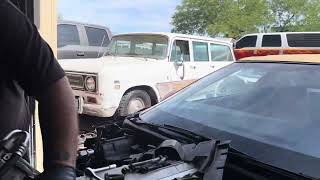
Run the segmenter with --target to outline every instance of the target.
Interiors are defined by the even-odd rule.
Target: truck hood
[[[148,62],[156,62],[157,60],[152,59],[148,58],[132,57],[120,57],[110,56],[106,56],[104,57],[93,59],[73,59],[59,60],[59,63],[65,71],[83,72],[92,73],[97,73],[101,72],[104,68],[119,67],[123,65],[129,66],[132,65],[145,65],[147,61]]]

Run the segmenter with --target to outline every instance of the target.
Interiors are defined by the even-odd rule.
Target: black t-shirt
[[[56,60],[52,51],[46,42],[40,36],[36,27],[30,22],[26,16],[6,0],[0,0],[0,138],[13,129],[20,129],[27,130],[31,118],[28,104],[25,97],[29,96],[37,98],[43,92],[53,83],[64,77],[64,72]]]

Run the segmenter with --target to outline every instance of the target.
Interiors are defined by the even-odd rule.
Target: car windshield
[[[115,36],[112,40],[105,55],[106,56],[110,55],[117,56],[124,56],[149,58],[158,59],[163,59],[167,57],[168,47],[168,37],[160,35],[121,35],[119,36]]]
[[[174,96],[165,101],[159,105],[141,114],[141,119],[148,122],[158,124],[170,124],[170,119],[175,119],[176,123],[184,127],[186,122],[195,122],[204,126],[224,132],[267,144],[317,158],[320,158],[320,145],[318,139],[320,136],[320,113],[319,109],[320,105],[320,65],[273,63],[241,63],[233,64],[206,77]],[[200,133],[202,130],[196,127],[191,128]],[[153,116],[156,112],[158,116]]]

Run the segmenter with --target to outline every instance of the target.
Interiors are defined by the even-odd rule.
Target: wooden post
[[[34,22],[38,28],[41,35],[48,43],[51,47],[56,56],[57,54],[57,0],[34,0]],[[36,155],[35,160],[36,169],[40,171],[43,171],[43,155],[42,140],[38,116],[38,109],[36,106],[35,124],[36,130],[35,128],[36,143],[35,141],[36,151]]]

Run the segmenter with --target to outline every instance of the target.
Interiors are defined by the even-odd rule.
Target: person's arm
[[[11,74],[12,79],[18,82],[20,86],[24,89],[27,95],[34,97],[39,101],[40,107],[40,114],[41,129],[43,134],[44,150],[44,164],[45,170],[44,179],[49,180],[53,179],[57,180],[64,179],[62,180],[73,179],[75,162],[78,132],[77,117],[74,105],[74,101],[70,86],[65,77],[64,72],[56,60],[52,51],[48,45],[41,37],[36,27],[29,21],[25,15],[18,10],[7,0],[0,0],[0,20],[1,24],[0,33],[0,55],[1,65],[6,66]]]
[[[45,157],[44,160],[44,164],[46,169],[50,169],[50,166],[61,165],[72,167],[76,166],[75,165],[76,156],[78,141],[77,137],[78,131],[78,124],[76,111],[75,109],[74,96],[68,82],[66,78],[62,78],[51,85],[47,89],[39,98],[39,110],[41,129],[43,138],[44,150]]]

